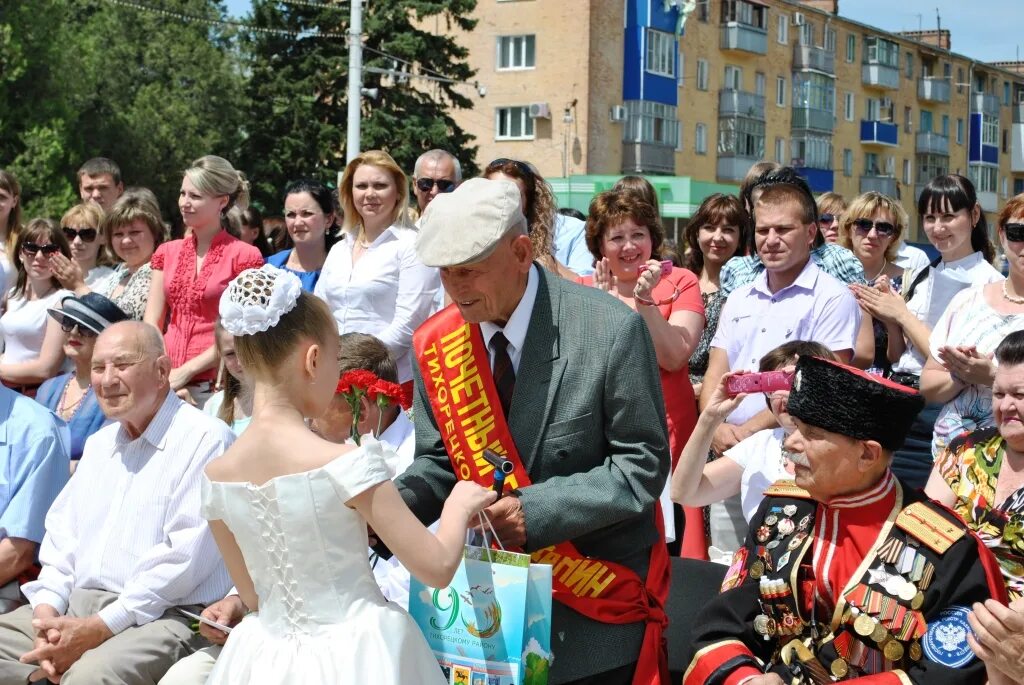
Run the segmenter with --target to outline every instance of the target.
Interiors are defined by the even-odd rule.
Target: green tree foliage
[[[331,183],[345,164],[347,108],[348,51],[344,37],[312,36],[310,32],[346,34],[349,24],[348,3],[336,9],[277,2],[273,0],[255,0],[252,22],[258,26],[301,33],[295,38],[254,32],[244,44],[251,58],[248,97],[250,108],[242,159],[254,182],[254,198],[266,208],[277,210],[282,204],[281,192],[288,181],[307,175]],[[475,173],[473,137],[461,129],[449,115],[450,109],[472,107],[464,85],[413,78],[397,79],[366,72],[363,87],[378,89],[378,97],[362,99],[361,149],[385,149],[409,173],[417,157],[427,149],[439,147],[459,155],[467,175]],[[374,0],[363,7],[364,67],[405,70],[415,73],[439,73],[458,81],[470,80],[474,73],[465,62],[468,52],[447,34],[452,27],[471,31],[476,21],[468,18],[477,0]],[[397,62],[378,53],[386,53],[406,62]]]
[[[119,162],[127,184],[149,186],[159,197],[166,216],[173,214],[182,170],[196,157],[212,153],[234,158],[241,139],[243,77],[226,33],[206,23],[182,21],[101,0],[34,0],[0,3],[0,155],[0,166],[14,171],[22,185],[27,215],[59,216],[77,197],[75,171],[86,158],[107,156]],[[179,0],[165,5],[171,10],[200,17],[222,18],[223,6],[213,0]],[[159,0],[145,0],[151,6],[161,6]]]

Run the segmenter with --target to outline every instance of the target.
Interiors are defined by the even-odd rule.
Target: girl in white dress
[[[412,515],[389,478],[382,445],[366,438],[363,447],[332,444],[309,431],[304,418],[322,415],[333,397],[338,380],[338,338],[330,310],[321,300],[303,291],[297,276],[267,265],[241,273],[223,294],[220,307],[222,325],[236,336],[235,351],[254,384],[253,422],[225,454],[208,465],[202,506],[243,603],[253,612],[235,627],[207,683],[211,684],[360,683],[445,683],[441,671],[421,632],[406,612],[383,598],[371,573],[366,554],[368,524],[413,574],[430,586],[446,587],[461,560],[468,521],[496,499],[496,494],[469,482],[459,482],[446,502],[437,534],[432,534]]]

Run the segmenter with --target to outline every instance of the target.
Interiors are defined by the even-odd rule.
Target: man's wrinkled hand
[[[100,645],[114,635],[98,616],[83,618],[60,616],[50,618],[33,618],[32,625],[38,636],[44,634],[47,638],[45,644],[40,644],[38,638],[36,647],[21,657],[21,663],[38,663],[45,672],[43,663],[48,661],[58,674],[66,672],[87,651]],[[58,641],[52,642],[50,638],[56,635]]]
[[[526,543],[526,532],[525,517],[521,501],[517,497],[507,495],[485,509],[483,513],[489,520],[501,544],[507,547],[524,547]],[[481,526],[479,520],[473,528],[483,534],[490,533],[490,528]]]

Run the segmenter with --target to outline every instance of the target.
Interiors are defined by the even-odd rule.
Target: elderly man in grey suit
[[[669,572],[658,502],[668,474],[670,459],[658,369],[652,342],[640,316],[607,294],[557,278],[536,264],[515,184],[475,179],[433,200],[424,216],[416,249],[423,263],[440,268],[443,283],[454,304],[431,318],[417,331],[414,342],[419,364],[414,405],[417,456],[411,468],[396,479],[401,495],[421,520],[436,521],[444,500],[459,478],[488,483],[494,477],[481,455],[485,447],[505,456],[516,466],[506,482],[506,495],[486,511],[503,543],[532,553],[535,562],[553,564],[552,683],[655,684],[668,677],[662,636]]]

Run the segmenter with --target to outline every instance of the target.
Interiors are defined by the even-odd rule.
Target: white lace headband
[[[222,295],[219,304],[221,324],[225,330],[234,336],[248,335],[266,331],[276,325],[282,316],[294,308],[302,291],[300,279],[294,274],[270,265],[265,265],[258,269],[248,269],[240,273],[229,285]]]

